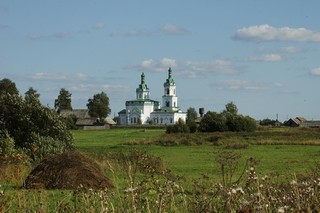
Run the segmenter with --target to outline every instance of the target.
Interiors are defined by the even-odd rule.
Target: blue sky
[[[114,1],[56,0],[52,1],[34,0],[0,0],[0,79],[8,78],[15,82],[22,95],[31,87],[39,92],[42,103],[51,107],[61,88],[67,89],[72,95],[72,108],[85,108],[89,98],[103,90],[110,97],[111,117],[125,107],[125,101],[135,97],[135,90],[140,82],[141,72],[145,72],[147,83],[151,91],[151,98],[160,101],[163,94],[163,84],[167,76],[167,69],[171,66],[176,84],[180,107],[184,111],[191,107],[220,112],[228,102],[232,101],[237,105],[239,113],[258,119],[270,118],[275,120],[277,113],[281,122],[292,117],[301,116],[311,120],[320,120],[320,58],[320,1],[316,0],[270,0],[266,1],[248,0],[228,0],[224,1],[212,0],[191,1],[165,0],[161,1],[145,0],[128,1],[120,0]]]

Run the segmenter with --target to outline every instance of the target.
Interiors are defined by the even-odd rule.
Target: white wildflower
[[[292,185],[296,185],[297,183],[297,181],[293,180],[289,183]]]
[[[239,187],[235,190],[239,193],[244,194],[244,192],[242,188],[240,187]]]
[[[281,207],[278,209],[278,213],[284,213],[285,211],[283,207]]]

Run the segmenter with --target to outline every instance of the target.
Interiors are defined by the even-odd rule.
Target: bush
[[[199,131],[204,132],[216,132],[231,131],[235,132],[246,131],[248,132],[255,131],[257,127],[256,126],[256,121],[252,118],[248,116],[245,116],[237,114],[237,108],[232,102],[226,105],[226,110],[225,110],[220,113],[212,112],[208,111],[204,116],[200,122]]]
[[[170,134],[173,133],[189,133],[190,131],[189,126],[186,124],[185,123],[182,119],[179,119],[177,123],[173,125],[168,125],[166,128],[166,133]]]
[[[40,161],[46,157],[46,156],[54,154],[61,154],[68,150],[68,145],[63,143],[62,141],[58,141],[53,138],[49,136],[42,136],[38,134],[34,133],[32,135],[33,141],[33,145],[30,151],[30,155],[33,160]]]
[[[250,132],[256,130],[256,121],[248,116],[245,117],[241,115],[237,115],[235,116],[227,116],[227,119],[226,124],[228,128],[229,131],[233,131],[237,132],[244,131]]]
[[[52,146],[63,147],[62,149],[71,149],[73,146],[73,138],[72,134],[68,129],[66,124],[63,119],[53,110],[41,105],[40,103],[29,103],[25,101],[18,95],[2,94],[0,97],[0,115],[5,115],[0,117],[0,129],[7,132],[14,142],[15,149],[23,149],[31,153],[33,148],[38,145],[39,139],[41,142],[48,140],[51,148]],[[53,145],[54,143],[58,144]]]
[[[14,141],[9,135],[7,130],[0,130],[0,156],[5,158],[10,156],[15,152],[14,145]]]
[[[215,132],[217,131],[222,132],[228,130],[226,123],[226,119],[224,115],[220,113],[212,112],[208,111],[204,116],[200,122],[199,131],[204,132]]]

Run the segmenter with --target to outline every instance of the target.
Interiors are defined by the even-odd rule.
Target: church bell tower
[[[150,90],[149,89],[146,83],[145,82],[145,75],[142,71],[141,78],[141,83],[140,83],[138,88],[136,90],[136,99],[149,99]]]
[[[170,112],[175,112],[179,110],[178,103],[178,98],[176,95],[176,86],[174,81],[172,77],[172,71],[171,67],[169,67],[168,72],[168,77],[165,82],[164,85],[164,94],[162,97],[162,110],[164,110]]]

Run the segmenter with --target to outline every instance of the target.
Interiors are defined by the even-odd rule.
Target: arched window
[[[167,95],[171,94],[170,93],[170,91],[168,87],[167,89]]]
[[[170,103],[167,99],[166,103],[166,107],[169,107],[170,105]]]

